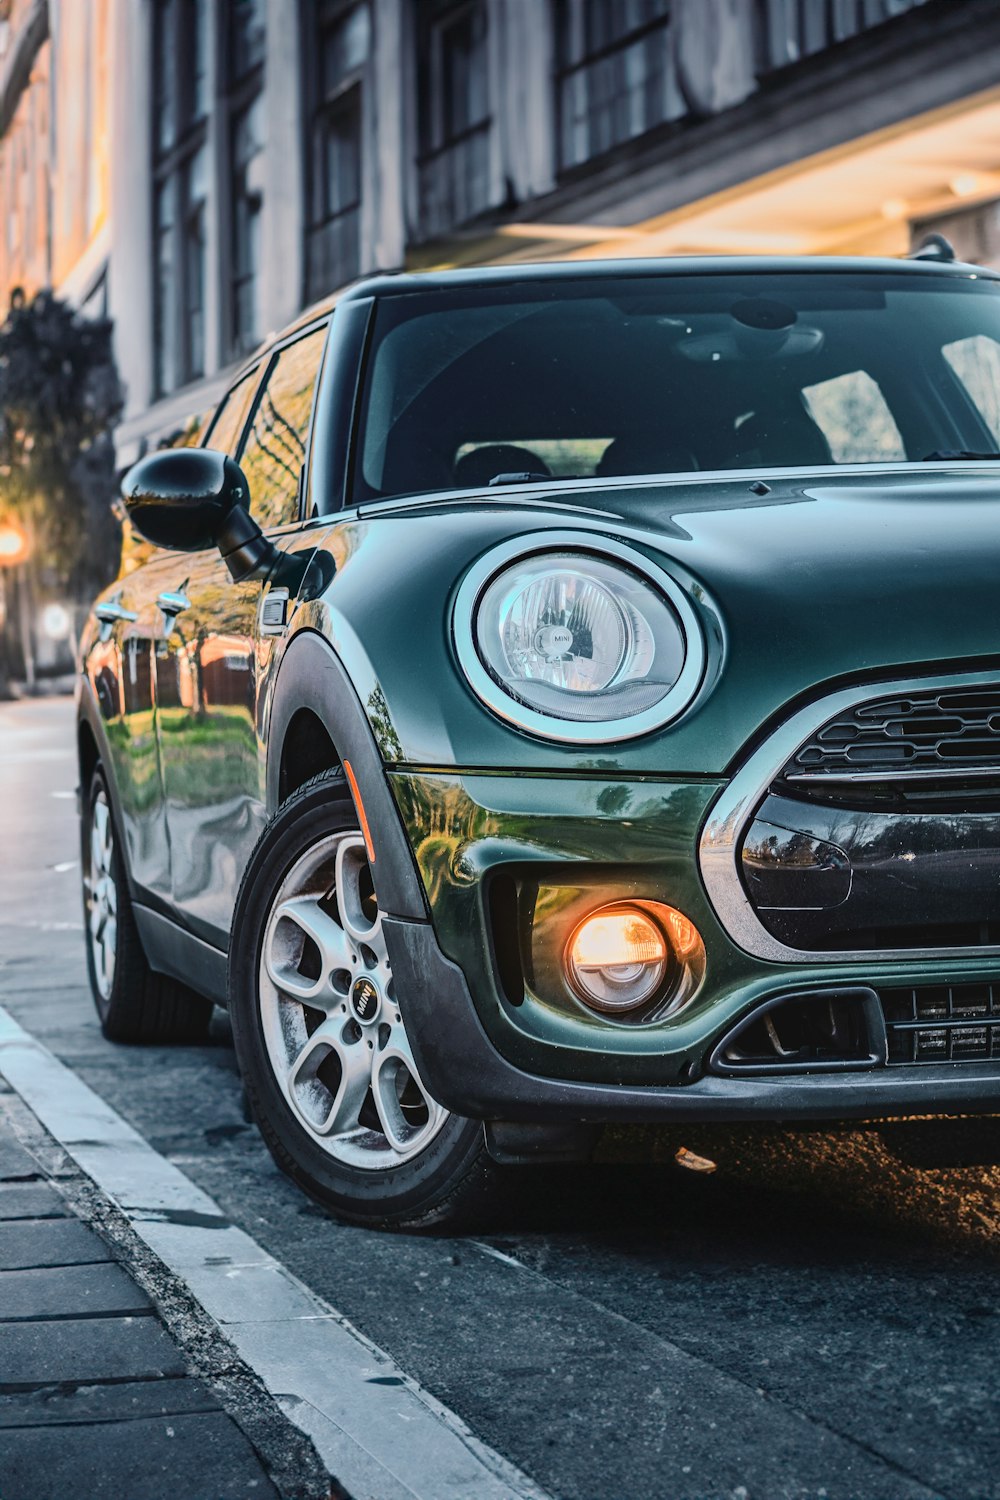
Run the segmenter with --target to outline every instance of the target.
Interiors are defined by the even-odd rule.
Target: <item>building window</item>
[[[487,16],[484,0],[422,0],[417,9],[419,150],[418,166],[421,228],[426,237],[442,233],[476,217],[490,207],[490,127]]]
[[[362,125],[363,79],[370,43],[370,17],[367,3],[345,6],[342,0],[314,0],[308,8],[303,33],[306,46],[305,62],[310,101],[308,183],[308,217],[306,237],[306,293],[309,300],[317,299],[357,276],[360,270],[360,218],[362,187]]]
[[[153,0],[153,124],[154,380],[156,395],[164,394],[204,374],[206,119],[208,107],[207,52],[208,0]]]
[[[226,107],[228,126],[230,202],[228,230],[230,239],[229,253],[228,342],[234,356],[254,347],[263,332],[260,305],[260,247],[263,201],[263,86],[265,37],[264,0],[227,0],[225,11]]]
[[[928,0],[865,0],[865,4],[844,3],[840,0],[758,0],[757,9],[759,31],[758,60],[760,73],[766,73],[796,63],[807,57],[826,50],[867,30],[894,20],[903,14],[924,4]]]
[[[556,0],[558,141],[560,170],[571,169],[688,112],[677,80],[669,36],[669,0]]]

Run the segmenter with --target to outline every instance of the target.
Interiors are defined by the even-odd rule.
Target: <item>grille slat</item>
[[[1000,685],[989,685],[979,689],[941,692],[871,700],[828,722],[809,738],[785,767],[781,777],[790,781],[855,774],[874,776],[880,771],[932,778],[938,773],[957,773],[997,768],[1000,775]]]
[[[926,986],[879,991],[879,997],[886,1021],[889,1064],[952,1062],[980,1062],[1000,1059],[1000,986],[984,982],[953,986]]]

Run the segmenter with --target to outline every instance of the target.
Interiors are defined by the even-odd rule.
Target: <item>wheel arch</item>
[[[325,771],[342,770],[342,763],[334,743],[323,721],[313,709],[304,707],[295,710],[287,726],[280,752],[277,796],[279,803],[283,803],[308,780]]]
[[[371,870],[380,906],[388,914],[412,920],[426,920],[428,916],[423,890],[413,855],[387,781],[384,766],[360,700],[345,667],[331,645],[317,632],[303,630],[290,641],[277,671],[267,726],[267,809],[270,816],[296,788],[321,770],[345,769],[345,793],[360,801],[359,813],[370,829],[375,855]]]
[[[101,757],[97,739],[86,717],[81,717],[77,724],[77,750],[79,773],[79,787],[82,794],[89,784],[98,761]]]

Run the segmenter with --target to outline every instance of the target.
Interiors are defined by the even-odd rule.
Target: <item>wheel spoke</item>
[[[336,888],[339,914],[345,930],[355,942],[369,947],[380,939],[381,920],[377,910],[373,922],[364,912],[364,884],[370,877],[364,841],[358,837],[345,839],[338,846],[336,862]]]
[[[114,845],[114,832],[107,800],[103,792],[99,792],[93,801],[89,838],[89,869],[85,870],[83,880],[86,899],[87,919],[93,968],[100,994],[106,999],[110,996],[115,974],[117,947],[117,888],[112,868]]]
[[[341,971],[349,974],[352,968],[352,947],[348,936],[335,920],[322,910],[315,896],[295,897],[283,903],[274,912],[266,937],[264,957],[268,975],[279,990],[290,997],[324,1010],[343,999],[343,994],[330,986],[331,975]],[[303,973],[300,966],[303,957],[301,937],[303,933],[318,952],[319,973],[315,978]]]
[[[340,1018],[327,1020],[309,1038],[290,1066],[287,1086],[290,1099],[316,1132],[323,1135],[338,1135],[359,1128],[359,1116],[371,1083],[371,1052],[363,1040],[346,1041],[344,1037],[345,1022]],[[340,1078],[331,1104],[325,1105],[330,1093],[317,1077],[317,1070],[332,1053],[336,1056],[340,1069]]]
[[[372,1076],[373,1098],[383,1132],[394,1151],[402,1153],[411,1150],[416,1134],[433,1133],[444,1113],[423,1087],[413,1059],[408,1039],[401,1026],[395,1026],[389,1044],[377,1055]],[[416,1127],[409,1121],[400,1101],[400,1094],[407,1079],[418,1089],[427,1111],[427,1120]]]
[[[92,857],[97,868],[103,874],[108,873],[110,866],[111,843],[110,834],[109,809],[103,798],[99,798],[94,804],[92,838]]]

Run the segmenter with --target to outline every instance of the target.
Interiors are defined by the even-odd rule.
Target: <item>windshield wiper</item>
[[[968,461],[1000,459],[1000,451],[986,452],[971,450],[958,450],[938,449],[924,455],[920,462],[960,460]]]

